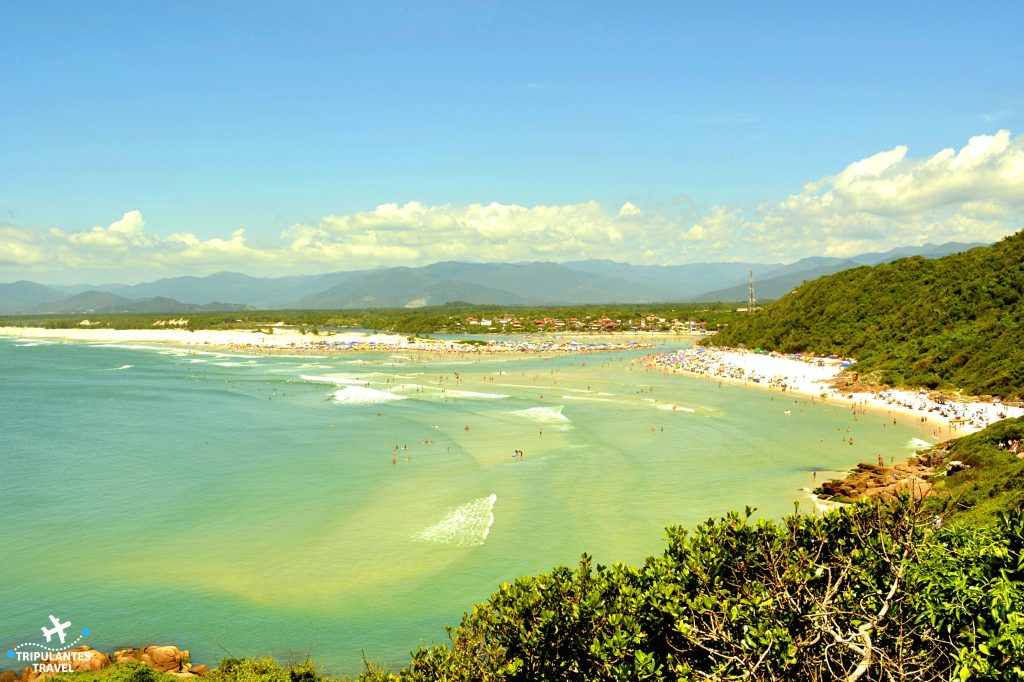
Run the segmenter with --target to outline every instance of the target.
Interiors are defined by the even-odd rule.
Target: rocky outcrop
[[[819,489],[820,493],[833,497],[839,497],[854,500],[864,497],[876,497],[882,499],[893,499],[901,493],[905,492],[915,499],[920,499],[932,493],[932,484],[926,479],[934,472],[926,458],[918,456],[905,462],[891,466],[860,463],[855,470],[842,479],[823,483]]]
[[[143,648],[130,648],[119,650],[114,653],[114,663],[129,663],[134,662],[143,663],[160,672],[188,672],[191,667],[189,651],[182,651],[173,646],[151,646]]]
[[[157,671],[184,678],[193,678],[204,675],[209,671],[205,665],[191,666],[189,650],[180,650],[174,646],[150,646],[142,648],[128,648],[115,651],[112,656],[86,646],[79,646],[67,652],[49,655],[39,660],[35,666],[25,666],[20,674],[10,671],[0,673],[0,682],[43,682],[58,671],[67,672],[70,665],[70,672],[82,672],[95,671],[113,664],[128,663],[141,663]]]

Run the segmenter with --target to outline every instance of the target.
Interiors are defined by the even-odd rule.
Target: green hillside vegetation
[[[936,448],[942,451],[943,462],[958,460],[968,467],[951,475],[936,475],[932,480],[938,496],[929,499],[929,509],[958,524],[977,525],[989,522],[999,514],[1021,508],[1024,503],[1024,459],[1017,456],[1024,453],[1024,445],[1018,445],[1018,454],[1013,453],[1009,445],[1015,441],[1024,444],[1024,417],[999,421],[980,432],[966,436]]]
[[[961,390],[973,394],[1018,399],[1024,397],[1024,346],[1021,342],[1024,312],[1024,231],[995,244],[933,260],[917,257],[898,260],[888,264],[851,269],[807,283],[756,313],[735,321],[707,343],[801,353],[854,357],[861,380],[877,383]]]

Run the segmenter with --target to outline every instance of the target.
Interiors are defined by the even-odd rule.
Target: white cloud
[[[68,241],[74,244],[96,247],[111,247],[123,249],[130,245],[146,245],[150,241],[143,232],[145,224],[140,211],[132,210],[123,214],[122,218],[112,223],[106,228],[96,226],[87,231],[73,233],[68,236]]]
[[[627,202],[619,209],[618,216],[621,217],[633,217],[640,216],[642,213],[641,209],[631,202]]]
[[[594,201],[557,205],[523,206],[509,203],[430,205],[415,201],[379,205],[373,209],[294,224],[270,244],[251,240],[242,228],[225,237],[202,238],[187,230],[161,235],[148,233],[141,210],[128,211],[107,226],[68,232],[55,227],[37,230],[0,222],[0,272],[37,272],[61,269],[120,271],[127,267],[157,275],[210,271],[226,268],[268,274],[421,265],[441,260],[506,261],[602,258],[660,264],[723,260],[788,261],[811,255],[842,256],[928,242],[993,241],[1024,227],[1024,139],[1004,131],[973,137],[960,149],[944,149],[926,157],[914,157],[906,146],[897,146],[853,162],[829,176],[811,180],[789,197],[752,206],[724,205],[702,206],[689,199],[646,205],[643,210],[629,201],[612,208]]]
[[[619,252],[619,244],[626,240],[644,239],[644,227],[611,215],[597,202],[551,206],[528,207],[501,203],[429,206],[413,201],[400,206],[396,204],[381,205],[372,210],[341,216],[328,216],[315,222],[293,225],[284,235],[293,251],[305,260],[337,264],[360,263],[364,266],[399,264],[421,264],[449,258],[479,261],[611,257]]]
[[[9,266],[32,265],[45,262],[46,257],[44,251],[37,245],[38,237],[33,231],[21,228],[8,223],[0,223],[0,267]]]
[[[1012,139],[1009,131],[1001,130],[995,134],[972,137],[960,151],[949,148],[924,158],[907,157],[907,147],[897,147],[850,164],[839,173],[804,185],[803,191],[777,203],[759,206],[755,216],[734,227],[739,234],[748,231],[761,248],[774,255],[786,257],[820,254],[843,256],[863,251],[929,242],[962,241],[993,241],[1024,227],[1024,138]]]

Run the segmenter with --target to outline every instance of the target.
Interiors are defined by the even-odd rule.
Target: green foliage
[[[833,354],[857,358],[856,370],[887,384],[962,389],[974,395],[991,395],[1020,399],[1024,394],[1024,344],[1020,343],[1024,311],[1024,230],[996,244],[933,260],[915,257],[876,266],[848,270],[806,283],[756,314],[738,318],[707,344],[762,347],[788,353],[809,352],[824,355]]]
[[[299,663],[293,663],[283,666],[278,663],[271,657],[245,659],[225,658],[218,667],[207,674],[205,678],[211,682],[325,682],[332,679],[319,672],[309,659]]]
[[[638,567],[593,565],[585,555],[576,569],[557,567],[553,572],[508,583],[450,630],[451,645],[420,648],[399,678],[406,680],[724,680],[939,679],[1012,680],[1024,676],[1024,515],[1018,509],[988,528],[950,527],[931,533],[930,515],[904,498],[896,503],[863,502],[820,516],[790,516],[780,524],[751,520],[750,513],[709,521],[690,532],[670,527],[666,551]]]
[[[213,682],[255,682],[259,681],[272,682],[293,682],[289,670],[278,664],[274,659],[267,657],[256,659],[248,659],[228,658],[223,660],[219,666],[207,675],[207,679]]]
[[[969,467],[947,476],[940,475],[932,478],[939,495],[926,501],[929,510],[955,523],[976,525],[990,522],[1001,513],[1005,513],[1024,505],[1024,459],[1019,458],[1006,447],[1009,442],[1017,440],[1024,442],[1024,417],[1000,421],[977,433],[959,438],[946,447],[942,455],[945,460],[959,460]]]
[[[300,663],[280,664],[271,657],[257,658],[225,658],[218,667],[207,672],[205,676],[192,679],[214,682],[343,682],[352,678],[347,677],[337,678],[324,674],[308,659]],[[179,682],[181,678],[170,674],[159,672],[142,663],[121,663],[91,672],[63,673],[54,675],[51,679],[57,682]],[[385,682],[396,679],[385,667],[366,661],[363,674],[357,679],[367,682]]]

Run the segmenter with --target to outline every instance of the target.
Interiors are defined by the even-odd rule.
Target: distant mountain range
[[[701,263],[671,266],[647,266],[601,260],[567,262],[487,263],[443,262],[416,268],[400,267],[271,278],[224,271],[203,277],[174,277],[133,285],[45,285],[24,280],[0,285],[0,314],[71,314],[129,312],[185,312],[202,310],[391,308],[432,306],[458,301],[476,304],[521,305],[678,302],[691,301],[746,301],[749,272],[753,272],[758,301],[777,299],[806,281],[861,265],[875,265],[914,255],[936,258],[970,249],[981,244],[949,243],[900,248],[883,253],[870,253],[846,259],[823,257],[807,258],[788,265],[756,263]]]

